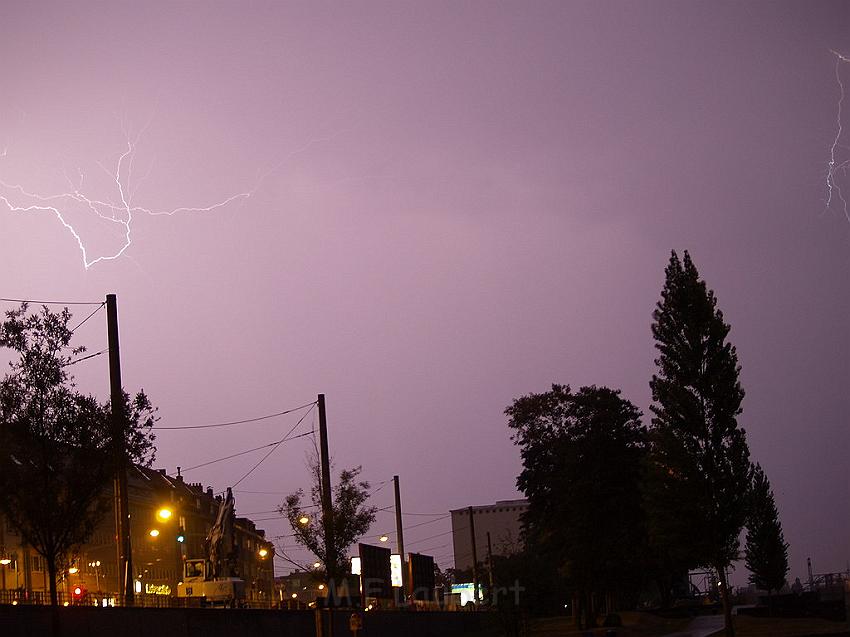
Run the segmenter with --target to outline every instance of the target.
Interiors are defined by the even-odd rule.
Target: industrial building
[[[470,521],[472,517],[474,529],[476,554],[479,563],[486,562],[488,546],[488,533],[490,537],[490,544],[494,555],[508,555],[518,550],[521,546],[521,516],[528,508],[528,501],[524,499],[498,501],[494,504],[468,507],[450,511],[451,517],[455,569],[464,571],[473,567],[473,546]]]

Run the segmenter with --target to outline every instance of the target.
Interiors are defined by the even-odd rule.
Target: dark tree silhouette
[[[620,392],[604,387],[584,387],[574,394],[569,387],[555,384],[548,393],[523,396],[506,409],[514,441],[520,448],[524,467],[516,483],[529,499],[529,508],[523,520],[529,550],[545,555],[549,568],[558,571],[571,591],[577,594],[580,623],[590,626],[605,605],[612,611],[617,595],[634,593],[639,585],[642,557],[645,553],[645,528],[639,486],[645,448],[645,429],[640,421],[641,413],[632,403],[620,397]]]
[[[786,576],[789,569],[787,552],[788,546],[784,539],[780,520],[768,479],[761,467],[756,464],[749,496],[749,507],[747,519],[747,530],[745,548],[745,563],[751,573],[749,578],[750,582],[759,588],[768,591],[769,597],[771,592],[780,590],[786,584]]]
[[[337,584],[343,580],[348,572],[346,556],[349,547],[368,531],[375,518],[377,507],[364,506],[369,496],[370,483],[356,480],[362,470],[361,466],[341,471],[337,484],[332,489],[332,513],[329,521],[333,529],[335,564],[328,564],[325,546],[325,530],[322,523],[321,474],[318,456],[314,455],[309,461],[312,483],[310,490],[309,502],[305,503],[305,493],[301,488],[287,497],[277,510],[286,516],[294,533],[296,541],[317,556],[323,565],[330,585]],[[308,520],[303,524],[302,519]]]
[[[77,392],[68,369],[74,357],[85,352],[83,347],[71,348],[70,311],[53,313],[45,306],[41,312],[29,315],[25,303],[20,309],[6,312],[6,319],[0,326],[0,347],[9,348],[20,356],[10,364],[11,370],[0,383],[0,510],[29,545],[44,558],[48,571],[51,604],[58,604],[57,575],[65,566],[76,547],[85,542],[110,505],[111,481],[116,466],[111,451],[110,406]],[[141,463],[150,462],[153,452],[151,429],[155,412],[141,391],[132,401],[124,394],[128,422],[126,443],[130,461]]]
[[[666,269],[666,281],[653,317],[652,331],[659,354],[656,360],[657,370],[651,381],[652,397],[651,459],[646,492],[653,536],[657,545],[667,550],[677,564],[686,568],[707,567],[717,571],[725,614],[726,636],[734,635],[726,570],[739,555],[739,536],[745,522],[751,468],[745,433],[737,422],[744,393],[738,379],[740,369],[735,348],[726,340],[730,329],[717,307],[714,293],[707,288],[687,252],[681,262],[674,251]]]

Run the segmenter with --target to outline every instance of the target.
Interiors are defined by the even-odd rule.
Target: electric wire
[[[22,303],[46,305],[101,305],[105,302],[100,301],[96,302],[66,301],[48,301],[40,300],[22,299],[0,298],[0,301],[15,303]]]
[[[428,540],[447,535],[456,531],[454,529],[441,533],[437,534],[408,543],[405,543],[409,546],[416,545],[414,544],[419,544]],[[458,532],[464,529],[457,529]]]
[[[444,544],[437,546],[430,547],[426,549],[420,549],[419,553],[426,554],[430,551],[435,551],[435,550],[444,548],[448,546],[448,543],[444,543]]]
[[[405,531],[426,525],[444,520],[450,517],[450,514],[445,514],[440,518],[430,520],[420,523],[408,526],[402,528],[403,531]],[[388,532],[380,535],[387,535],[387,536],[395,534],[395,530]],[[387,509],[379,509],[379,511],[385,510]],[[388,507],[389,509],[394,508],[392,507]]]
[[[420,516],[437,517],[437,516],[441,517],[445,517],[451,514],[446,514],[445,512],[437,513],[430,513],[408,512],[402,512],[402,516]]]
[[[286,441],[288,437],[303,421],[313,410],[313,406],[311,409],[304,413],[296,423],[287,433],[281,441],[272,447],[266,455],[259,461],[231,487],[235,487],[249,476],[282,444]],[[312,430],[303,435],[312,435],[313,431]]]
[[[198,425],[166,427],[154,427],[154,431],[177,430],[185,430],[211,428],[221,427],[256,422],[284,415],[298,411],[307,407],[316,406],[316,401],[297,407],[274,413],[254,418],[217,423]]]
[[[308,432],[286,439],[282,439],[271,443],[224,457],[216,459],[191,467],[180,470],[185,473],[189,471],[230,459],[256,451],[280,444],[283,442],[288,441],[307,436],[312,435],[312,432]]]
[[[70,330],[71,334],[75,333],[77,329],[78,329],[84,324],[105,306],[105,302],[102,303],[84,319],[72,329]]]
[[[72,360],[64,364],[63,367],[74,365],[78,363],[101,355],[109,351],[109,348],[102,350],[97,352],[83,357]]]

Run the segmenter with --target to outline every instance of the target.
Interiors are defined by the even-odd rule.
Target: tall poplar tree
[[[789,568],[787,550],[789,545],[785,542],[780,520],[768,479],[761,467],[757,464],[754,469],[749,501],[749,508],[745,549],[745,563],[751,573],[749,581],[757,587],[768,591],[768,596],[773,591],[778,591],[784,586]]]
[[[734,636],[727,569],[739,556],[739,536],[745,523],[751,470],[745,432],[738,424],[744,392],[739,381],[740,369],[735,348],[727,340],[730,329],[717,305],[714,293],[707,288],[687,252],[681,261],[674,251],[665,270],[666,280],[653,317],[652,331],[659,354],[656,360],[657,370],[650,383],[653,399],[650,438],[650,466],[646,493],[652,531],[657,545],[667,550],[675,563],[684,568],[708,567],[717,572],[724,607],[726,636]]]

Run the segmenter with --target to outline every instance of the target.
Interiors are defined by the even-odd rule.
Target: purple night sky
[[[850,432],[850,223],[836,197],[827,210],[827,170],[838,127],[839,75],[850,88],[850,67],[830,51],[850,53],[850,4],[844,2],[562,2],[519,3],[4,3],[0,11],[0,193],[14,206],[55,204],[81,237],[90,261],[122,250],[124,228],[67,198],[39,203],[9,186],[46,196],[75,190],[120,207],[114,172],[129,137],[137,144],[122,165],[122,189],[135,211],[130,244],[120,257],[87,267],[74,237],[51,212],[13,212],[0,200],[0,297],[95,301],[118,294],[124,386],[145,389],[160,410],[161,426],[193,425],[260,416],[327,396],[331,449],[338,468],[359,464],[375,486],[399,473],[406,511],[430,513],[513,497],[520,464],[502,412],[514,397],[559,383],[614,385],[647,413],[654,352],[649,325],[670,250],[689,249],[731,325],[747,394],[742,418],[753,455],[771,478],[791,552],[791,578],[804,576],[807,555],[818,572],[844,570],[850,559]],[[159,433],[157,465],[171,472],[279,439],[298,419],[296,415],[238,427]],[[283,445],[237,488],[237,512],[254,516],[272,537],[289,534],[286,523],[269,514],[288,492],[308,484],[305,466],[309,437]],[[407,531],[407,549],[433,553],[444,567],[452,565],[448,519]],[[259,452],[185,473],[186,479],[221,489],[235,482],[264,455]],[[107,360],[103,355],[74,367],[80,388],[108,397]],[[106,347],[105,315],[82,327],[79,340],[93,352]],[[392,511],[382,511],[367,542],[394,528]],[[208,206],[245,194],[218,208],[154,217],[144,212]],[[313,561],[284,537],[279,543],[300,562]],[[374,494],[375,506],[392,506],[390,486]],[[850,179],[838,171],[835,181],[850,193]],[[835,166],[850,154],[839,144]]]

